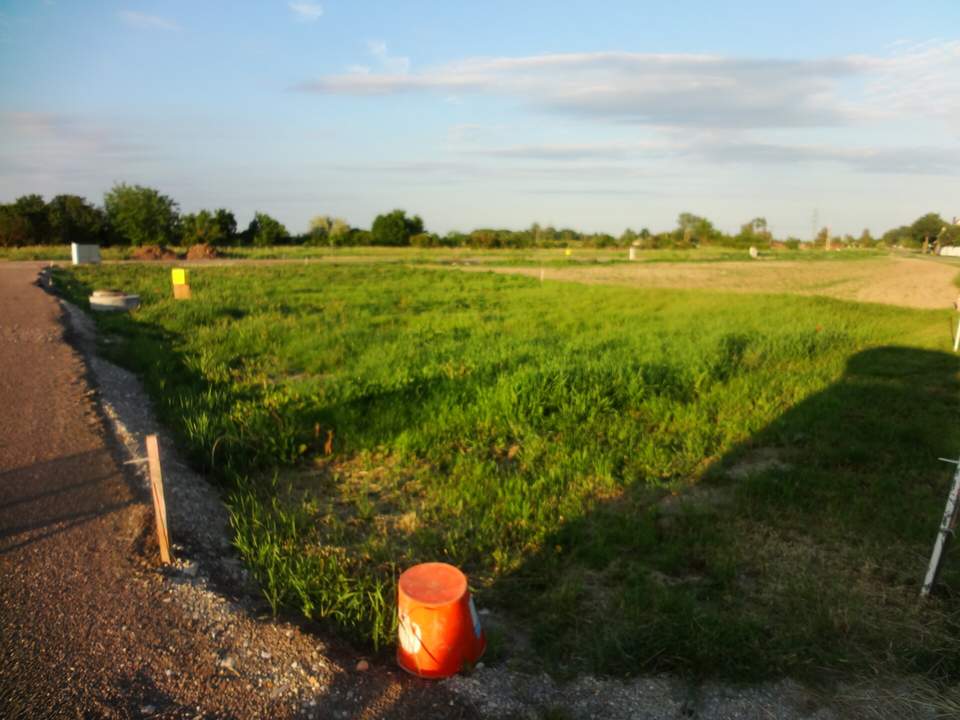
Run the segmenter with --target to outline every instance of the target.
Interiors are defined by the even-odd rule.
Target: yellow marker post
[[[188,275],[186,270],[182,268],[174,268],[172,271],[172,279],[174,298],[179,300],[191,298],[191,291],[188,282]]]
[[[572,255],[572,250],[570,249],[566,249],[565,251],[565,255],[568,256],[568,257]]]

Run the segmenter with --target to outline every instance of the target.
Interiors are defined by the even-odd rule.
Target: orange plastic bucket
[[[416,565],[402,573],[398,582],[398,637],[397,661],[401,668],[415,675],[426,678],[444,678],[454,675],[467,665],[475,663],[485,650],[486,639],[467,586],[467,578],[459,569],[449,564],[432,562]]]

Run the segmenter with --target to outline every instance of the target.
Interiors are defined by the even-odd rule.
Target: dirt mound
[[[200,243],[191,246],[187,251],[186,260],[199,260],[214,259],[218,258],[220,254],[215,246],[205,243]]]
[[[177,255],[170,249],[156,245],[145,245],[134,248],[131,254],[131,258],[135,260],[148,261],[171,260],[177,259]]]

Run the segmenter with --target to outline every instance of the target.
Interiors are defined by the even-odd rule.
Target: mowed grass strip
[[[142,375],[161,415],[198,464],[224,480],[239,547],[274,607],[292,607],[379,645],[392,640],[395,575],[417,561],[448,560],[467,570],[480,601],[501,618],[491,657],[521,663],[537,658],[553,670],[625,674],[662,669],[743,678],[856,667],[952,678],[960,668],[957,601],[947,595],[920,606],[916,596],[953,470],[936,458],[958,455],[957,362],[949,352],[948,313],[846,303],[827,299],[620,288],[541,282],[520,277],[357,264],[351,265],[191,269],[192,302],[173,301],[168,269],[145,266],[78,268],[57,272],[61,290],[80,305],[93,287],[119,287],[142,294],[143,308],[129,316],[98,316],[108,355]],[[956,587],[958,563],[948,557],[944,584]]]

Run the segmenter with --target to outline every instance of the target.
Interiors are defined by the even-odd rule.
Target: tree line
[[[353,227],[343,219],[325,215],[313,217],[306,232],[292,235],[280,221],[263,212],[256,212],[247,227],[240,230],[233,212],[223,208],[181,214],[175,200],[153,188],[119,183],[106,193],[100,207],[77,195],[58,195],[47,202],[38,194],[25,195],[8,204],[0,204],[0,247],[65,244],[188,246],[203,243],[218,246],[239,245],[268,246],[292,244],[332,246],[390,246],[507,248],[587,246],[685,249],[707,245],[737,247],[801,247],[800,238],[774,239],[763,216],[744,223],[736,234],[719,231],[710,220],[690,213],[680,213],[674,229],[655,233],[644,227],[638,231],[628,228],[618,236],[534,224],[523,230],[480,228],[467,233],[452,231],[442,235],[426,231],[422,218],[399,209],[376,216],[369,230]],[[927,213],[911,224],[892,229],[875,239],[866,228],[859,236],[832,236],[825,227],[813,240],[814,247],[862,247],[891,246],[932,250],[943,245],[960,245],[960,225],[943,220],[937,213]]]

